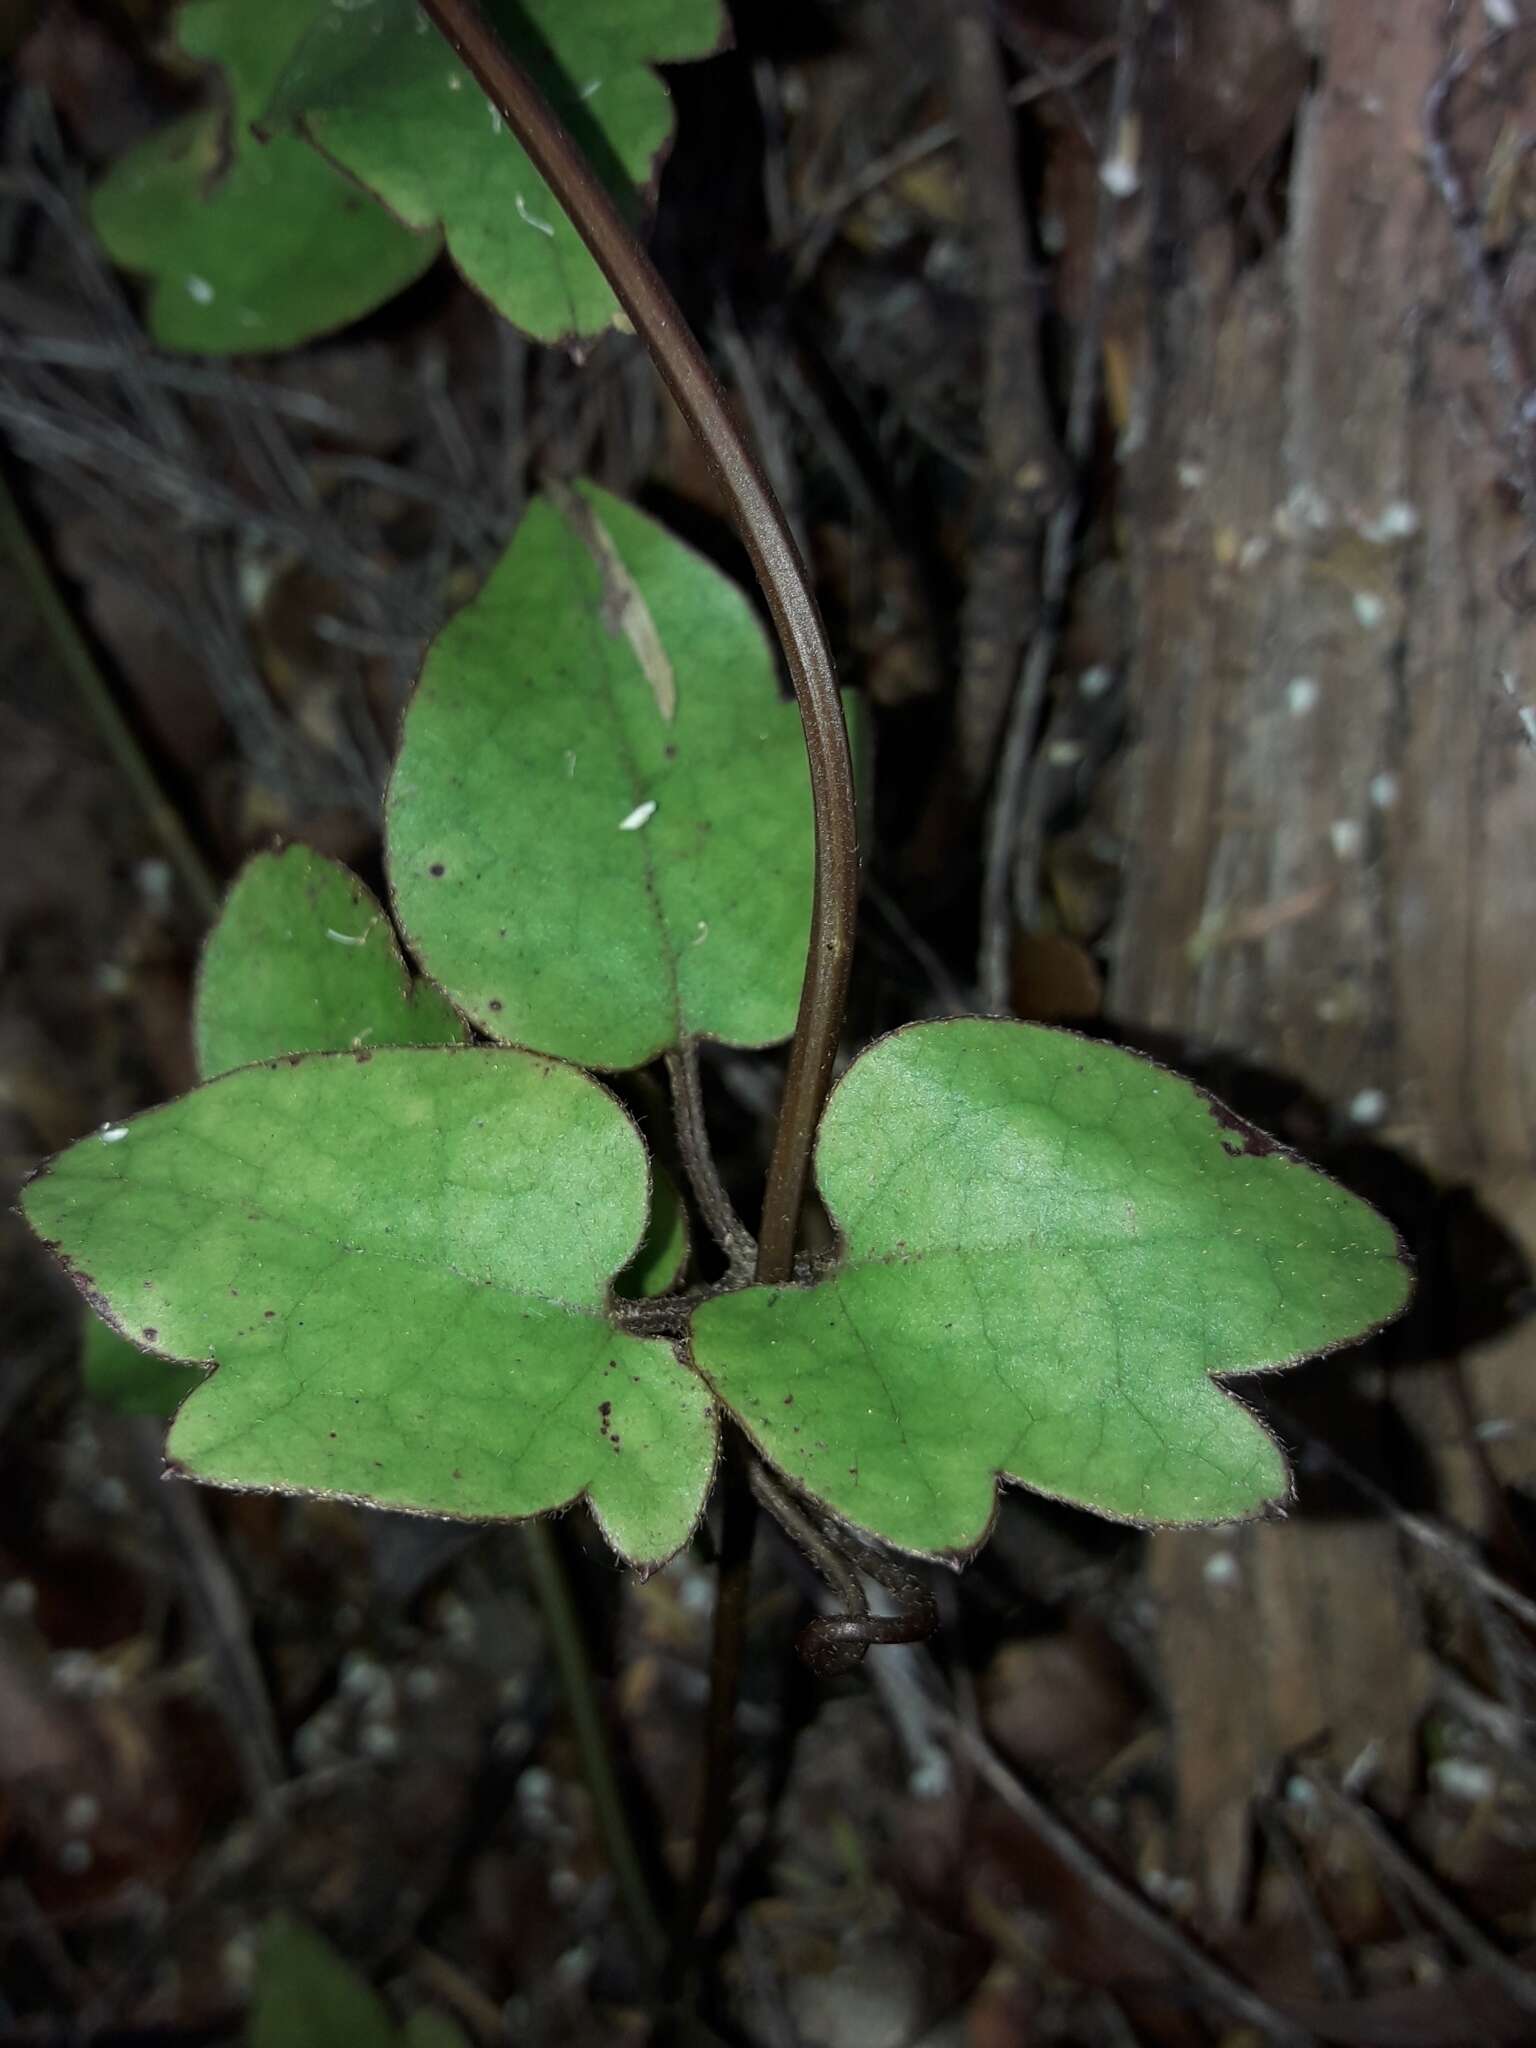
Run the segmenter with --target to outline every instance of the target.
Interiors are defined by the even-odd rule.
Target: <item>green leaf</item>
[[[245,2035],[247,2048],[350,2048],[393,2048],[398,2035],[387,2007],[363,1977],[314,1931],[285,1915],[275,1915],[265,1926],[258,1960],[253,2000]]]
[[[1371,1209],[1175,1075],[1128,1053],[1061,1032],[991,1019],[914,1025],[879,1042],[857,1061],[832,1096],[818,1142],[818,1183],[841,1234],[836,1270],[813,1287],[752,1290],[704,1304],[693,1316],[693,1359],[771,1461],[848,1521],[915,1553],[964,1555],[985,1541],[999,1477],[1131,1522],[1189,1524],[1247,1516],[1288,1490],[1281,1452],[1249,1412],[1208,1377],[1279,1367],[1356,1340],[1403,1309],[1411,1284],[1392,1229]]]
[[[462,1042],[462,1020],[431,983],[412,983],[386,915],[372,894],[348,869],[301,845],[254,857],[237,877],[205,946],[199,973],[194,1025],[200,1071],[206,1077],[284,1053]],[[686,1213],[672,1179],[655,1167],[651,1214],[639,1253],[616,1285],[621,1296],[663,1295],[677,1282],[689,1252]]]
[[[82,1331],[81,1366],[83,1384],[88,1397],[119,1414],[155,1416],[168,1419],[200,1380],[183,1365],[172,1364],[129,1343],[118,1331],[92,1314],[88,1314]]]
[[[586,1495],[616,1550],[644,1568],[679,1549],[697,1520],[714,1465],[716,1424],[707,1393],[666,1344],[620,1333],[608,1315],[611,1281],[635,1253],[646,1218],[649,1167],[637,1130],[607,1090],[574,1069],[527,1054],[465,1048],[300,1055],[235,1071],[172,1103],[81,1141],[45,1168],[23,1196],[27,1216],[101,1314],[162,1355],[219,1367],[179,1410],[167,1450],[189,1475],[223,1486],[333,1495],[421,1512],[481,1519],[529,1517]]]
[[[299,845],[253,857],[236,878],[203,952],[193,1023],[200,1071],[206,1077],[281,1053],[457,1043],[464,1037],[462,1023],[436,987],[412,983],[387,917],[367,887],[341,865]]]
[[[412,950],[486,1035],[611,1070],[638,1066],[693,1035],[756,1047],[788,1037],[794,1026],[809,930],[814,857],[808,772],[796,707],[780,696],[767,638],[740,589],[651,520],[591,485],[534,503],[483,589],[434,642],[409,712],[386,811],[387,858],[395,904]]]
[[[542,178],[458,60],[435,38],[413,0],[319,0],[314,26],[295,54],[263,117],[265,126],[297,125],[328,157],[356,177],[412,228],[442,228],[451,257],[465,276],[508,320],[543,342],[597,333],[613,321],[618,309],[613,294]],[[721,45],[726,24],[719,0],[491,0],[486,9],[507,45],[533,75],[599,174],[632,215],[640,211],[635,188],[649,186],[673,131],[670,95],[650,65],[703,56]]]
[[[178,38],[187,53],[222,65],[226,102],[174,121],[122,156],[97,186],[90,205],[93,225],[112,262],[151,279],[148,320],[154,339],[167,348],[218,354],[280,350],[345,325],[373,310],[419,277],[439,253],[438,237],[412,233],[296,137],[282,135],[263,147],[249,134],[249,123],[269,95],[284,61],[311,24],[320,0],[278,0],[256,9],[248,0],[193,0],[177,17]]]
[[[653,1161],[651,1210],[641,1248],[615,1284],[619,1296],[630,1299],[659,1297],[671,1291],[681,1279],[690,1251],[688,1214],[674,1179]]]

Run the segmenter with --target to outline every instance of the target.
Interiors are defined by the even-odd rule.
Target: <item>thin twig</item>
[[[1460,1533],[1403,1506],[1334,1447],[1311,1434],[1291,1412],[1269,1402],[1270,1416],[1303,1447],[1306,1457],[1334,1471],[1365,1500],[1389,1518],[1403,1535],[1444,1560],[1492,1600],[1532,1628],[1536,1628],[1536,1604],[1481,1562],[1472,1543]]]
[[[617,1774],[582,1623],[556,1531],[544,1521],[532,1520],[523,1529],[526,1559],[559,1675],[595,1818],[644,1967],[652,1975],[660,1969],[667,1950],[663,1920],[654,1903]]]
[[[954,1742],[968,1754],[978,1773],[1007,1808],[1023,1821],[1099,1900],[1169,1958],[1215,2005],[1281,2048],[1311,2048],[1314,2037],[1226,1969],[1129,1882],[1112,1869],[1089,1844],[1010,1770],[982,1735],[970,1729],[946,1709],[935,1709],[950,1727]]]
[[[986,839],[977,981],[983,1010],[999,1014],[1009,1008],[1013,920],[1013,886],[1018,832],[1026,779],[1061,631],[1072,571],[1085,472],[1091,452],[1099,388],[1102,330],[1116,262],[1115,217],[1120,201],[1101,177],[1098,195],[1091,294],[1075,347],[1064,447],[1072,481],[1048,523],[1044,551],[1039,622],[1026,654],[999,761]],[[1131,106],[1137,63],[1140,0],[1122,0],[1118,49],[1103,150],[1104,158],[1113,150]]]
[[[195,846],[180,817],[160,787],[149,762],[122,713],[41,552],[31,537],[5,476],[0,471],[0,547],[13,559],[62,666],[68,672],[103,742],[176,869],[195,907],[210,922],[217,914],[220,894],[212,873]]]
[[[678,1152],[699,1209],[716,1242],[726,1254],[731,1278],[739,1284],[754,1271],[758,1246],[739,1218],[722,1179],[709,1140],[696,1041],[689,1037],[679,1049],[667,1053],[666,1066],[672,1097]]]
[[[139,1417],[133,1432],[135,1452],[182,1565],[191,1599],[200,1614],[228,1695],[227,1716],[251,1794],[258,1809],[264,1808],[287,1777],[284,1754],[267,1685],[254,1649],[249,1611],[234,1573],[214,1533],[196,1488],[164,1474],[163,1424]]]
[[[1041,290],[1026,217],[1006,82],[989,0],[943,0],[948,14],[954,105],[962,137],[969,204],[983,287],[985,374],[981,413],[984,460],[977,493],[976,528],[964,606],[955,741],[959,768],[965,788],[975,796],[987,786],[1016,681],[1021,650],[1028,640],[1038,607],[1039,533],[1068,483],[1051,416],[1041,359]]]
[[[1372,1810],[1334,1784],[1321,1770],[1305,1766],[1301,1773],[1329,1808],[1355,1828],[1382,1866],[1451,1941],[1522,2010],[1536,2014],[1536,1977],[1507,1956],[1447,1894],[1441,1885],[1400,1844]]]
[[[823,196],[809,216],[796,223],[792,239],[803,244],[794,267],[797,282],[813,271],[843,216],[880,188],[956,144],[961,134],[954,120],[944,120],[929,125]],[[1061,73],[1041,73],[1015,84],[1007,94],[1008,106],[1015,110],[1084,83],[1114,55],[1116,46],[1112,40],[1094,44]]]

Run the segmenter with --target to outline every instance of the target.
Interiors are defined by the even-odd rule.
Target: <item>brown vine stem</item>
[[[815,834],[814,895],[807,962],[766,1189],[756,1264],[758,1282],[781,1285],[792,1278],[795,1247],[814,1138],[830,1081],[846,1003],[857,906],[858,862],[856,811],[849,746],[825,631],[788,523],[674,297],[605,189],[532,80],[489,25],[475,0],[424,0],[425,10],[530,157],[609,282],[721,483],[770,609],[799,707],[809,764]],[[672,1978],[683,1970],[711,1884],[728,1812],[736,1696],[743,1648],[755,1506],[747,1480],[745,1446],[728,1443],[724,1467],[722,1547],[714,1629],[705,1781],[693,1870],[674,1940]]]
[[[676,301],[608,193],[526,71],[505,47],[474,0],[425,0],[425,10],[522,145],[580,235],[655,360],[656,367],[718,476],[769,606],[800,709],[809,761],[816,843],[811,942],[765,1198],[757,1265],[758,1280],[775,1285],[789,1280],[814,1136],[830,1080],[845,1007],[857,902],[857,825],[850,752],[828,644],[813,594],[785,517]]]

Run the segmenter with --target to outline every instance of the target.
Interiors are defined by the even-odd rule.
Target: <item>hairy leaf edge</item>
[[[1205,1375],[1279,1454],[1288,1482],[1284,1492],[1258,1501],[1249,1514],[1168,1523],[1109,1510],[1019,1478],[1000,1469],[994,1469],[991,1511],[972,1544],[937,1550],[914,1550],[862,1525],[814,1493],[780,1463],[743,1414],[730,1403],[694,1353],[692,1313],[679,1350],[689,1366],[711,1390],[720,1410],[741,1430],[769,1466],[799,1498],[890,1552],[962,1571],[989,1544],[1001,1510],[1003,1493],[1011,1489],[1060,1503],[1108,1522],[1149,1532],[1207,1529],[1283,1517],[1296,1498],[1293,1458],[1283,1438],[1228,1382],[1282,1372],[1363,1344],[1397,1321],[1411,1304],[1414,1266],[1397,1226],[1371,1204],[1365,1204],[1384,1222],[1410,1285],[1402,1303],[1389,1314],[1335,1342],[1259,1366]],[[888,1041],[936,1025],[965,1022],[1009,1023],[1112,1051],[1170,1077],[1202,1098],[1216,1125],[1260,1143],[1243,1149],[1311,1171],[1360,1202],[1364,1200],[1311,1160],[1240,1116],[1210,1091],[1172,1067],[1138,1051],[1064,1027],[966,1014],[908,1022],[869,1041],[830,1090],[816,1142],[815,1169],[819,1194],[821,1140],[833,1099],[862,1059]],[[826,1204],[837,1242],[837,1257],[810,1281],[774,1286],[769,1293],[811,1293],[837,1275],[845,1250],[841,1221]]]
[[[584,1501],[613,1553],[644,1582],[688,1546],[702,1521],[713,1492],[720,1454],[720,1403],[705,1375],[696,1371],[684,1342],[655,1337],[640,1340],[669,1347],[679,1368],[696,1379],[709,1395],[706,1418],[713,1454],[697,1512],[675,1550],[657,1559],[634,1558],[621,1550],[586,1486],[559,1503],[528,1516],[462,1516],[338,1490],[237,1483],[207,1477],[165,1454],[164,1474],[233,1493],[333,1501],[431,1520],[487,1527],[514,1526],[563,1514]],[[19,1209],[34,1235],[100,1320],[140,1352],[196,1374],[175,1413],[219,1371],[219,1361],[189,1359],[142,1340],[142,1332],[126,1328],[88,1272],[82,1271],[60,1241],[43,1236],[26,1209],[26,1190],[48,1178],[60,1157],[97,1133],[90,1131],[35,1167],[21,1184]],[[567,1067],[592,1083],[615,1105],[639,1143],[646,1172],[646,1208],[639,1235],[619,1270],[610,1277],[600,1314],[611,1321],[621,1298],[615,1291],[618,1276],[632,1264],[644,1241],[654,1192],[654,1170],[650,1150],[633,1116],[614,1090],[588,1070],[550,1054],[515,1047],[447,1045],[382,1049],[438,1057],[512,1050],[552,1066]],[[280,1070],[313,1061],[371,1061],[372,1050],[293,1053],[254,1062],[200,1082],[167,1103],[153,1105],[108,1122],[124,1128],[241,1073],[257,1069]]]

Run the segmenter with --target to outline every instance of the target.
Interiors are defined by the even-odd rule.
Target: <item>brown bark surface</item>
[[[1499,588],[1527,539],[1498,443],[1504,406],[1443,200],[1426,170],[1425,98],[1451,54],[1441,0],[1300,0],[1292,17],[1252,0],[1195,10],[1236,48],[1295,38],[1315,66],[1273,232],[1217,204],[1201,169],[1177,152],[1150,166],[1136,306],[1122,309],[1120,339],[1133,369],[1131,542],[1138,595],[1128,882],[1111,997],[1126,1029],[1170,1036],[1195,1057],[1226,1051],[1301,1086],[1322,1106],[1312,1143],[1364,1132],[1446,1192],[1470,1188],[1495,1238],[1536,1238],[1536,1005],[1529,976],[1536,907],[1536,756],[1518,713],[1536,663],[1536,629]],[[1309,1510],[1288,1520],[1205,1538],[1158,1538],[1152,1565],[1178,1755],[1185,1844],[1217,1911],[1236,1912],[1243,1888],[1250,1803],[1298,1752],[1324,1752],[1339,1770],[1369,1755],[1375,1797],[1402,1797],[1428,1669],[1393,1527]],[[1482,1350],[1427,1363],[1329,1366],[1353,1402],[1351,1422],[1319,1429],[1364,1463],[1392,1430],[1407,1430],[1447,1512],[1486,1535],[1479,1423],[1521,1421],[1533,1411],[1530,1325]],[[1185,56],[1170,40],[1150,66],[1148,122]]]

